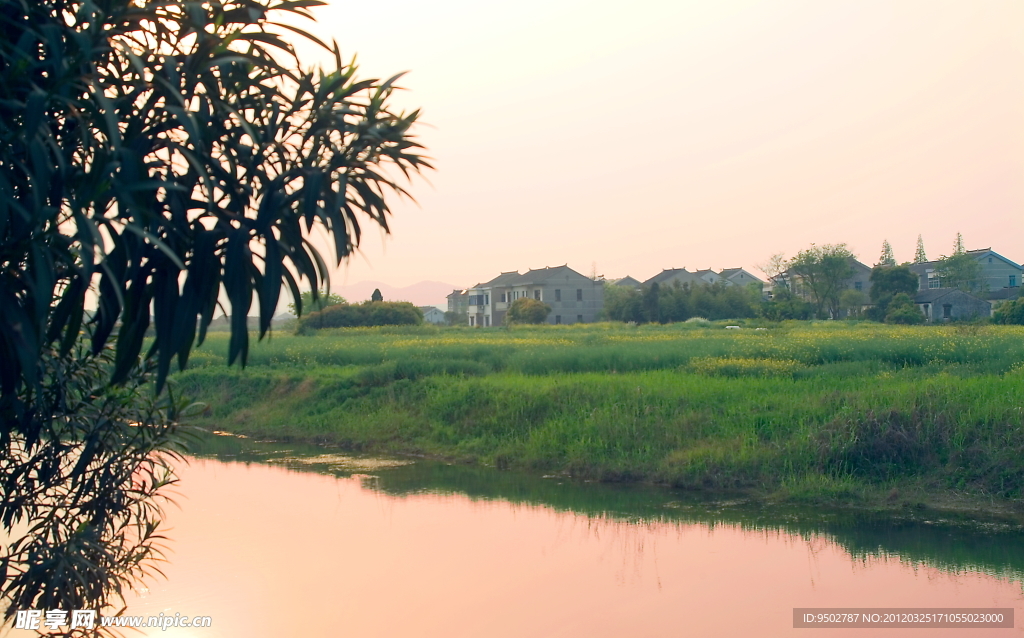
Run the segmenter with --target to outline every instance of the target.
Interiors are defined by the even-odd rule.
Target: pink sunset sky
[[[911,260],[919,233],[931,259],[951,252],[956,232],[962,232],[968,248],[990,247],[1019,263],[1024,257],[1024,2],[1017,0],[938,1],[874,0],[673,1],[531,0],[497,4],[460,0],[357,2],[334,0],[316,11],[315,33],[337,40],[347,54],[357,53],[364,77],[381,77],[408,70],[398,104],[424,110],[418,133],[437,169],[410,185],[418,204],[395,201],[391,238],[366,233],[361,253],[335,274],[334,286],[375,279],[398,287],[429,279],[466,287],[504,272],[566,263],[582,273],[646,279],[664,268],[755,267],[775,253],[793,254],[811,244],[846,242],[865,264],[877,261],[883,239],[890,240],[898,260]]]

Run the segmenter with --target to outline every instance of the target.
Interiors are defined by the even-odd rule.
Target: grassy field
[[[914,502],[990,498],[1008,504],[1024,495],[1024,328],[996,326],[905,327],[841,322],[765,324],[748,322],[739,330],[698,323],[634,327],[612,324],[481,330],[436,328],[348,329],[313,337],[277,336],[253,348],[247,370],[224,367],[227,339],[215,334],[193,357],[190,370],[176,376],[179,388],[210,407],[197,424],[258,437],[318,441],[361,451],[427,455],[604,480],[644,480],[691,488],[744,489],[779,500]]]

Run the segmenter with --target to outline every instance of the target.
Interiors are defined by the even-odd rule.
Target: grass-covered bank
[[[215,341],[198,355],[200,367],[177,376],[181,389],[210,405],[206,425],[254,436],[313,440],[364,451],[423,454],[607,480],[646,480],[686,487],[753,489],[774,498],[824,500],[940,501],[963,493],[1010,502],[1024,496],[1024,369],[1024,329],[1002,327],[899,327],[834,323],[767,326],[766,330],[684,326],[630,328],[622,326],[543,327],[519,330],[357,330],[313,337],[277,337],[255,349],[248,370],[229,369],[217,362],[224,345]]]

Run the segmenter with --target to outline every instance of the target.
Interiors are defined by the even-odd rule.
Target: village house
[[[981,276],[976,286],[979,293],[995,293],[1005,288],[1012,289],[1019,289],[1024,273],[1022,266],[988,248],[968,251],[965,253],[977,259],[981,267]],[[919,281],[919,290],[929,290],[947,288],[939,273],[940,261],[929,261],[909,265],[911,271],[918,275]],[[1003,299],[1008,295],[1004,294]]]
[[[435,306],[419,306],[420,310],[423,314],[425,322],[433,324],[444,324],[446,320],[444,312]]]
[[[521,275],[516,271],[502,273],[490,281],[476,285],[468,290],[468,322],[470,326],[488,327],[502,325],[509,307],[517,299],[529,297],[549,305],[552,309],[546,320],[550,324],[592,323],[596,321],[603,306],[603,281],[589,278],[564,265],[531,270]]]
[[[468,290],[464,289],[456,289],[446,297],[448,312],[458,314],[468,312]]]
[[[953,288],[938,288],[919,291],[915,297],[914,302],[924,315],[927,322],[943,322],[968,320],[990,316],[992,308],[990,302],[969,293]]]
[[[654,283],[658,283],[660,287],[673,285],[677,282],[681,285],[685,284],[696,285],[712,285],[718,283],[730,286],[734,285],[745,286],[751,283],[759,283],[763,285],[763,281],[742,268],[727,268],[718,273],[710,269],[706,269],[690,272],[685,268],[665,269],[642,283],[643,286],[649,286]]]

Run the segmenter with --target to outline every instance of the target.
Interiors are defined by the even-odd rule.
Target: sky
[[[424,112],[416,133],[437,168],[408,185],[417,202],[393,200],[392,236],[366,232],[359,253],[331,276],[338,286],[372,279],[400,287],[428,279],[466,287],[508,271],[566,264],[584,274],[647,279],[666,267],[751,269],[778,252],[790,256],[812,244],[846,243],[867,265],[877,262],[884,238],[892,244],[897,260],[912,260],[919,233],[931,259],[951,252],[958,231],[969,249],[989,247],[1019,263],[1024,253],[1024,1],[858,0],[744,2],[695,0],[609,2],[602,0],[521,0],[512,4],[457,0],[362,2],[328,0],[310,30],[338,42],[346,55],[357,54],[363,77],[387,77],[408,70],[394,103]],[[313,47],[301,47],[304,58],[314,63],[320,54]]]

